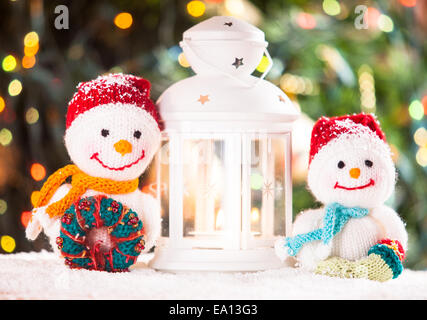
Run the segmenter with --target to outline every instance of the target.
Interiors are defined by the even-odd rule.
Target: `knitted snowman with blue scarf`
[[[319,209],[309,209],[299,214],[293,225],[293,235],[277,241],[275,247],[277,255],[283,260],[290,256],[295,257],[298,265],[305,269],[321,274],[340,277],[366,278],[381,281],[397,277],[402,271],[402,263],[407,246],[408,236],[403,222],[395,211],[384,204],[394,190],[396,173],[388,144],[376,118],[372,115],[364,113],[330,118],[323,117],[318,120],[313,128],[311,140],[308,176],[308,186],[313,195],[325,206]]]

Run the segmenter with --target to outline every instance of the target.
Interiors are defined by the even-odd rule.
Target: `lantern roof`
[[[183,130],[188,129],[201,131],[224,130],[248,130],[253,131],[262,130],[271,131],[288,129],[290,124],[298,117],[299,112],[283,91],[273,84],[262,79],[274,63],[266,50],[267,44],[264,40],[264,32],[244,21],[233,17],[221,16],[216,16],[201,22],[184,32],[183,39],[180,43],[186,58],[196,75],[175,83],[164,92],[157,101],[161,117],[164,122],[166,130],[171,129]],[[251,75],[264,55],[269,59],[269,66],[260,79]]]
[[[211,130],[211,126],[217,130],[229,128],[244,128],[256,130],[263,129],[267,130],[271,129],[288,127],[299,116],[300,112],[281,89],[270,82],[251,76],[250,80],[256,85],[249,86],[233,78],[222,75],[196,75],[175,83],[164,92],[157,101],[161,117],[164,122],[166,130],[187,128]]]
[[[260,42],[264,42],[265,40],[264,32],[252,25],[242,20],[228,16],[214,16],[195,25],[183,33],[183,39],[188,40],[246,40]]]

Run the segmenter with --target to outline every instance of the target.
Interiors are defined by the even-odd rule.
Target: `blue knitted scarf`
[[[357,207],[348,208],[338,203],[331,203],[325,207],[325,214],[323,220],[323,228],[306,233],[297,235],[293,237],[285,237],[285,244],[288,248],[288,255],[294,256],[298,253],[304,244],[312,241],[321,240],[324,244],[328,244],[336,234],[340,232],[349,219],[354,218],[360,218],[366,216],[369,211],[368,209]]]

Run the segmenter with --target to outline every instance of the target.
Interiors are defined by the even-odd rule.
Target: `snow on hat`
[[[344,135],[362,135],[369,134],[386,143],[385,135],[380,126],[375,116],[371,114],[359,113],[361,114],[347,115],[329,118],[327,117],[321,117],[314,125],[311,138],[309,164],[315,156],[322,148],[333,140]]]
[[[143,109],[155,120],[160,130],[160,117],[154,104],[149,97],[150,93],[150,81],[136,76],[118,73],[119,74],[110,74],[102,76],[90,81],[80,83],[77,87],[77,91],[69,103],[66,118],[66,129],[68,129],[76,118],[85,112],[98,106],[108,104],[130,104]]]

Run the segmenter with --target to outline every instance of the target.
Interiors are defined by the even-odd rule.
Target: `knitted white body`
[[[115,195],[103,194],[104,195],[117,201],[130,208],[137,213],[139,218],[143,223],[145,244],[145,248],[142,252],[148,252],[154,246],[156,241],[160,235],[161,220],[160,215],[160,207],[158,201],[149,194],[143,193],[139,190],[135,190],[134,192],[126,194]],[[56,218],[51,218],[45,213],[46,206],[35,209],[33,216],[33,220],[26,229],[26,235],[28,239],[32,240],[36,239],[42,228],[49,239],[49,242],[55,252],[59,252],[55,241],[60,232],[60,219]],[[63,184],[57,191],[49,203],[50,204],[64,197],[68,192],[71,186],[68,184]],[[88,197],[102,194],[93,190],[89,190],[81,197]]]
[[[368,215],[362,218],[350,219],[341,231],[336,235],[328,246],[323,245],[321,241],[316,241],[305,244],[296,257],[300,266],[305,269],[312,271],[316,268],[318,262],[332,256],[335,256],[350,260],[355,261],[366,256],[369,249],[380,240],[386,238],[394,239],[400,241],[405,250],[407,249],[407,243],[408,239],[404,224],[398,215],[389,207],[382,205],[371,209]],[[293,236],[309,232],[323,227],[324,208],[306,210],[298,215],[293,225]]]

